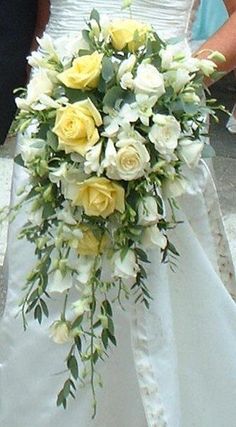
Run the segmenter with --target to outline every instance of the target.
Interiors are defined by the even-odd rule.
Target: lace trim
[[[148,332],[145,326],[144,314],[142,312],[142,321],[137,320],[140,314],[140,308],[134,307],[132,322],[132,337],[133,349],[136,371],[139,383],[140,391],[146,416],[148,427],[169,427],[165,418],[165,411],[162,402],[157,382],[150,358],[150,355],[148,341]]]
[[[225,286],[235,301],[236,299],[236,279],[234,265],[232,259],[231,253],[225,231],[222,219],[222,215],[216,188],[214,181],[208,166],[204,161],[203,163],[205,167],[208,172],[208,180],[204,190],[203,194],[208,212],[209,221],[213,238],[214,240],[216,251],[218,270],[219,268],[219,274]]]

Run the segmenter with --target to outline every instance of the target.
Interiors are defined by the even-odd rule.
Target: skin
[[[220,52],[226,57],[226,62],[217,64],[220,71],[228,72],[236,68],[236,0],[224,0],[225,5],[229,14],[229,18],[225,24],[211,37],[204,43],[200,49],[195,55],[202,58],[207,58],[209,51],[216,50]],[[38,16],[35,34],[35,36],[41,36],[48,22],[50,15],[50,0],[38,0]],[[34,42],[32,47],[35,48],[36,47],[36,43]]]

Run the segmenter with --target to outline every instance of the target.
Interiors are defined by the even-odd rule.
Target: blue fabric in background
[[[196,20],[194,24],[193,31],[193,40],[205,40],[210,36],[224,23],[227,18],[227,12],[223,0],[202,0],[197,15]]]

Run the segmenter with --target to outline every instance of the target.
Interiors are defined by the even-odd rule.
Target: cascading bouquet
[[[123,306],[130,297],[136,303],[143,303],[148,307],[151,298],[145,266],[148,261],[148,252],[152,247],[161,252],[164,263],[179,254],[168,238],[168,230],[176,226],[174,214],[177,197],[186,191],[187,183],[183,168],[193,168],[198,164],[205,146],[200,137],[205,131],[204,115],[215,114],[214,100],[203,101],[203,81],[205,76],[213,78],[216,71],[213,54],[207,59],[191,58],[176,45],[164,43],[150,26],[133,20],[112,20],[100,17],[97,11],[93,9],[87,27],[77,36],[63,38],[54,42],[47,34],[39,42],[41,48],[28,59],[33,69],[32,78],[26,91],[16,100],[20,110],[17,119],[18,130],[23,134],[21,152],[15,161],[26,169],[30,180],[23,192],[17,209],[24,204],[28,205],[28,221],[21,230],[20,237],[32,242],[38,260],[28,276],[21,306],[25,328],[27,324],[26,316],[31,313],[40,324],[44,316],[50,316],[48,302],[56,291],[61,298],[62,304],[61,317],[52,320],[50,335],[57,344],[67,343],[69,350],[66,359],[68,377],[58,395],[57,404],[66,407],[68,396],[74,396],[78,380],[89,378],[96,408],[95,387],[100,380],[96,367],[98,361],[106,358],[109,345],[116,345],[113,308],[116,303]]]

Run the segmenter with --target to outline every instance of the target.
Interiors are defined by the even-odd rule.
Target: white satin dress
[[[142,305],[130,303],[125,313],[117,307],[116,316],[118,347],[110,352],[110,356],[106,363],[101,363],[99,369],[102,374],[104,387],[98,390],[98,411],[95,420],[91,421],[91,394],[89,386],[78,391],[76,400],[70,402],[67,411],[56,407],[56,394],[64,382],[65,374],[59,374],[63,369],[63,362],[67,352],[67,347],[53,344],[48,335],[48,325],[46,320],[41,327],[32,320],[24,333],[20,316],[16,318],[17,306],[25,276],[34,261],[31,245],[16,239],[19,228],[26,220],[23,212],[10,227],[5,277],[8,288],[5,310],[0,326],[0,427],[219,427],[236,427],[236,306],[229,293],[235,293],[234,276],[227,244],[224,237],[214,185],[206,166],[203,164],[189,175],[191,184],[188,193],[181,201],[182,208],[178,215],[186,221],[174,230],[171,237],[180,253],[177,270],[173,274],[168,265],[161,265],[156,251],[152,252],[147,281],[154,299],[148,312]],[[133,17],[151,22],[162,37],[183,37],[187,48],[187,39],[195,2],[191,0],[133,0]],[[51,0],[51,16],[47,31],[56,38],[67,33],[77,33],[93,6],[104,13],[110,12],[113,17],[120,15],[120,2],[116,0],[96,0],[92,2],[76,0]],[[21,168],[16,167],[13,182],[13,203],[15,200],[15,191],[27,178]],[[55,297],[51,302],[51,311],[55,314],[61,310]]]

